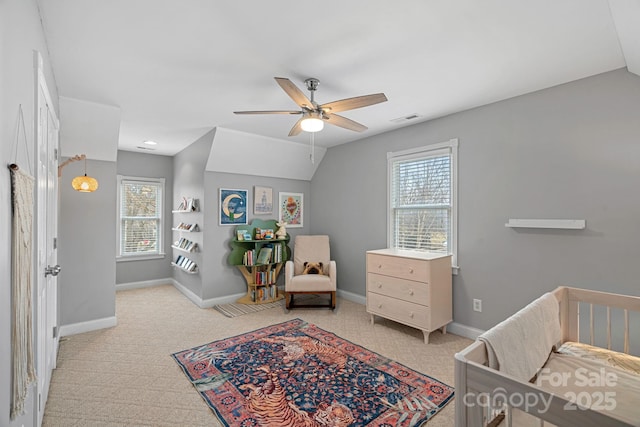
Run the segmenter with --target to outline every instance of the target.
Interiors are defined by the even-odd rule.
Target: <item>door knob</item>
[[[61,267],[60,265],[57,265],[53,266],[47,266],[45,269],[45,276],[49,275],[56,276],[60,273],[61,269]]]

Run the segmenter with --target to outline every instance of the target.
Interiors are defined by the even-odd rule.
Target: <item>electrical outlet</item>
[[[477,312],[482,312],[482,300],[478,299],[473,299],[473,310]]]

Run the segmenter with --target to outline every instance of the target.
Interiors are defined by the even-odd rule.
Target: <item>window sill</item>
[[[116,262],[142,261],[147,260],[160,259],[164,259],[165,257],[165,253],[159,253],[161,254],[139,255],[138,255],[116,256]]]

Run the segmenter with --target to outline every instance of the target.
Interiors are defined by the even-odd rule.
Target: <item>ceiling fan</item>
[[[304,81],[310,94],[310,99],[293,83],[288,78],[274,77],[277,83],[301,109],[296,111],[283,111],[279,110],[263,111],[235,111],[234,114],[281,114],[302,115],[289,132],[289,136],[296,136],[303,131],[314,132],[323,130],[324,122],[353,131],[362,132],[368,128],[364,125],[334,113],[341,112],[364,107],[387,101],[386,96],[382,93],[354,97],[322,104],[318,104],[314,99],[314,94],[318,87],[320,81],[315,78],[309,78]]]

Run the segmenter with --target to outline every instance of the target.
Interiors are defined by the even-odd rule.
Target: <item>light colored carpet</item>
[[[57,368],[53,373],[48,401],[45,408],[43,426],[217,426],[221,425],[170,355],[178,351],[294,318],[300,318],[448,384],[454,386],[454,353],[470,344],[471,340],[450,334],[432,333],[431,344],[425,345],[420,331],[380,318],[372,325],[363,305],[339,299],[336,311],[313,309],[295,309],[287,313],[280,307],[232,318],[226,317],[216,310],[198,308],[171,285],[140,289],[119,291],[116,297],[117,327],[66,337],[61,340]],[[429,427],[453,426],[455,399],[428,423]]]

